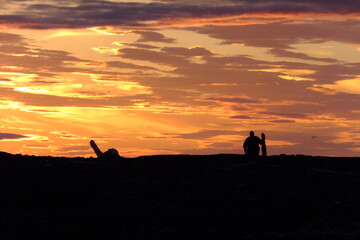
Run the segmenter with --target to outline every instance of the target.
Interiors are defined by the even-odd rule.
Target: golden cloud
[[[311,89],[317,91],[322,92],[326,94],[346,93],[351,94],[360,94],[360,75],[359,77],[352,79],[346,79],[338,81],[337,81],[333,84],[314,85]]]

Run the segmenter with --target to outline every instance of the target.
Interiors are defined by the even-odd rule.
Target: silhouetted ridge
[[[204,155],[170,155],[146,156],[106,161],[96,158],[67,158],[14,155],[0,152],[0,201],[2,208],[0,214],[2,239],[170,239],[191,237],[202,239],[358,239],[360,235],[359,225],[360,207],[360,158],[340,158],[297,156],[274,156],[253,158],[234,154]]]

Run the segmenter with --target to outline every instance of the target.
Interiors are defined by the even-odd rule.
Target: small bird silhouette
[[[312,136],[311,139],[312,141],[315,137],[316,139],[316,136]]]

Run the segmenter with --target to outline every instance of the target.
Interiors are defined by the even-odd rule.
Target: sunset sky
[[[95,156],[88,143],[93,138],[103,150],[116,147],[122,155],[128,157],[158,154],[194,154],[243,153],[242,144],[251,129],[257,135],[266,132],[269,154],[300,154],[338,156],[360,156],[360,0],[187,0],[173,1],[131,0],[127,1],[107,0],[0,0],[0,151],[33,155],[72,156]]]

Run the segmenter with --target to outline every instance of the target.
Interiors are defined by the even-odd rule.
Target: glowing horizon
[[[155,154],[196,154],[243,153],[242,144],[251,129],[259,136],[263,131],[267,136],[269,154],[298,154],[340,156],[360,156],[360,13],[360,4],[350,0],[344,2],[302,1],[293,2],[284,0],[172,1],[65,1],[58,3],[51,1],[8,1],[2,2],[0,13],[0,151],[36,155],[69,156],[95,156],[89,145],[89,140],[94,139],[102,150],[117,148],[121,155],[128,157]]]

